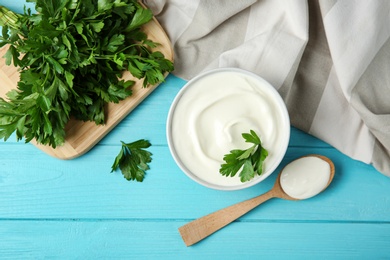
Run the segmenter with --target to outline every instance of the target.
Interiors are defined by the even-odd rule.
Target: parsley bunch
[[[160,52],[151,50],[158,45],[148,39],[140,27],[151,20],[153,16],[150,10],[144,8],[135,0],[28,0],[35,3],[36,13],[32,14],[30,9],[25,10],[24,14],[17,14],[0,6],[0,24],[3,28],[0,40],[0,46],[10,45],[5,57],[7,65],[13,64],[20,68],[20,80],[16,89],[7,93],[7,100],[0,98],[0,138],[6,140],[15,132],[18,141],[24,137],[26,142],[36,139],[38,143],[55,147],[63,144],[65,139],[65,126],[71,116],[84,121],[93,121],[97,124],[104,124],[106,103],[122,101],[132,94],[131,87],[135,81],[119,79],[125,70],[130,71],[133,76],[143,80],[143,86],[153,85],[164,80],[164,74],[173,70],[173,64]]]
[[[245,150],[238,150],[240,149],[231,150],[230,153],[225,155],[223,159],[225,163],[221,165],[220,172],[223,176],[229,176],[233,177],[240,171],[239,175],[241,182],[245,182],[251,180],[257,175],[262,175],[263,169],[264,161],[268,155],[268,151],[263,147],[260,139],[256,133],[252,130],[250,130],[250,133],[243,133],[242,136],[247,143],[254,143],[251,147]]]

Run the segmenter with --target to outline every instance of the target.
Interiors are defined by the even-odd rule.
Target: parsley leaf
[[[131,143],[127,143],[121,142],[122,146],[120,151],[115,160],[112,166],[112,171],[110,172],[116,171],[119,167],[122,173],[127,180],[135,180],[139,182],[143,181],[145,173],[149,168],[148,163],[152,162],[151,153],[145,149],[151,146],[150,142],[146,140],[142,139]]]
[[[241,182],[249,181],[257,175],[261,175],[263,171],[264,165],[264,161],[268,155],[268,151],[263,147],[260,139],[256,133],[252,130],[250,130],[250,133],[243,133],[242,136],[247,143],[253,143],[253,146],[245,150],[231,150],[230,153],[225,155],[223,159],[225,163],[221,165],[220,172],[223,176],[229,177],[233,177],[240,171],[239,175]]]

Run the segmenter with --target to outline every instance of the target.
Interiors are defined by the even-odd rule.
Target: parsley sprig
[[[7,65],[12,63],[20,69],[20,78],[17,89],[7,93],[7,99],[0,98],[0,139],[7,140],[12,133],[16,132],[17,141],[23,138],[28,142],[34,139],[39,143],[55,147],[63,144],[65,140],[65,126],[71,117],[86,121],[92,121],[98,124],[104,124],[106,120],[106,104],[112,102],[117,103],[131,95],[134,81],[120,79],[124,70],[128,70],[135,77],[143,80],[143,87],[155,84],[164,80],[164,74],[173,70],[173,64],[160,52],[152,50],[159,44],[148,39],[141,27],[152,19],[153,13],[139,4],[137,0],[28,0],[35,3],[36,14],[29,9],[25,10],[23,14],[17,14],[0,5],[0,24],[2,28],[0,39],[0,47],[8,45],[9,49],[4,57]]]
[[[264,161],[268,155],[268,151],[263,147],[260,139],[256,133],[252,130],[250,130],[250,133],[243,133],[242,136],[247,143],[254,143],[251,147],[245,150],[236,149],[230,151],[230,153],[225,155],[223,159],[225,163],[221,165],[220,171],[221,175],[233,177],[240,171],[239,175],[241,182],[245,182],[251,180],[257,175],[261,175],[263,171],[264,165]]]
[[[120,151],[115,160],[112,166],[112,172],[116,171],[119,167],[124,177],[128,180],[135,180],[139,182],[142,182],[145,176],[145,172],[149,169],[148,163],[152,162],[152,153],[146,150],[145,149],[151,146],[150,142],[146,140],[142,139],[131,143],[127,143],[121,142],[122,146]]]

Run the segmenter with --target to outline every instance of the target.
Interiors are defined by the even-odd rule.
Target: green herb
[[[143,87],[156,84],[164,80],[164,74],[173,70],[173,64],[160,52],[151,50],[159,44],[148,39],[140,27],[151,20],[153,15],[150,10],[143,7],[135,0],[28,0],[35,3],[36,13],[32,14],[30,9],[25,10],[23,14],[16,14],[4,7],[0,7],[0,24],[3,28],[0,40],[0,46],[9,45],[9,49],[4,57],[8,66],[12,63],[20,69],[20,78],[17,89],[7,93],[7,100],[0,97],[0,139],[7,140],[12,133],[16,132],[17,141],[23,138],[28,142],[35,138],[38,143],[55,147],[63,144],[65,139],[65,126],[71,117],[85,121],[93,121],[97,124],[104,124],[106,120],[106,104],[110,102],[118,103],[132,94],[131,87],[135,81],[119,79],[125,70],[130,71],[133,76],[143,80]]]
[[[253,146],[245,150],[231,150],[230,153],[225,155],[223,159],[225,163],[221,165],[220,173],[225,176],[229,176],[234,177],[240,170],[240,174],[239,174],[241,182],[245,182],[251,180],[257,175],[261,175],[263,171],[264,161],[268,155],[268,151],[262,146],[261,141],[257,134],[252,130],[250,130],[250,133],[243,133],[242,136],[247,143],[253,143]]]
[[[145,175],[145,171],[149,169],[148,163],[152,161],[151,155],[153,155],[145,149],[151,146],[150,142],[142,139],[131,143],[126,143],[122,142],[122,147],[112,166],[112,171],[110,172],[116,171],[119,166],[122,173],[127,180],[136,180],[142,182]]]

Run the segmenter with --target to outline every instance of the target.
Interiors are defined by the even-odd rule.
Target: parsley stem
[[[141,44],[138,43],[136,44],[129,45],[123,48],[119,51],[117,52],[119,53],[123,52],[128,49],[135,47],[139,47],[143,49],[147,52],[150,53],[150,52],[146,47]]]
[[[19,24],[18,23],[19,15],[15,13],[7,8],[3,6],[0,6],[0,25],[3,26],[7,26],[16,30],[19,30],[20,28]]]
[[[112,60],[115,56],[115,54],[111,55],[112,54],[108,55],[104,54],[106,55],[96,55],[94,58],[98,60]],[[143,58],[137,55],[127,55],[125,54],[126,59],[140,59],[142,60]]]

